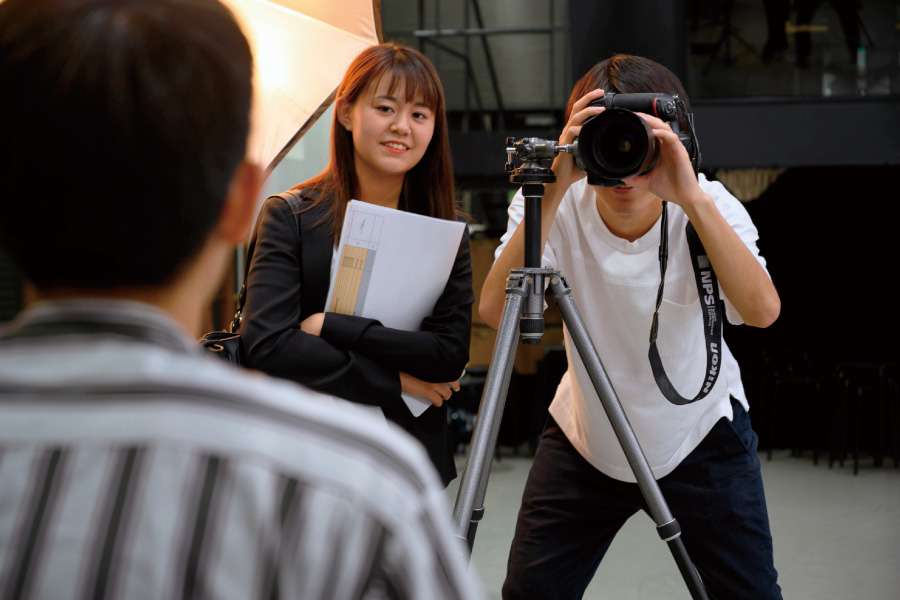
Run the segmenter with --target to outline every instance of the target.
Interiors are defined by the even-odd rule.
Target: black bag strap
[[[254,250],[256,245],[259,221],[257,221],[254,231],[248,244],[245,256],[244,267],[243,280],[237,303],[236,311],[233,318],[230,329],[232,333],[238,333],[243,316],[243,311],[246,298],[246,283]],[[267,199],[277,197],[290,204],[297,204],[298,208],[300,203],[305,199],[309,191],[291,189],[286,191],[270,195]]]
[[[722,313],[718,282],[702,243],[692,224],[688,222],[686,234],[700,302],[704,317],[704,333],[707,352],[706,374],[700,390],[694,398],[688,399],[681,396],[671,383],[666,374],[660,358],[656,342],[659,324],[659,311],[662,301],[668,254],[667,202],[663,202],[663,209],[661,219],[661,239],[659,253],[661,280],[651,327],[649,355],[652,372],[660,390],[669,401],[677,405],[685,405],[699,400],[705,397],[715,385],[721,366]]]

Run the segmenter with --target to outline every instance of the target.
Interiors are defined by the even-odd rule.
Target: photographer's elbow
[[[760,327],[766,328],[772,325],[777,320],[780,315],[781,306],[780,299],[776,298],[768,308],[763,316],[763,323]]]
[[[767,328],[773,324],[777,320],[780,315],[781,305],[780,299],[777,295],[768,301],[762,306],[757,309],[751,319],[745,319],[745,323],[754,327],[761,328]]]

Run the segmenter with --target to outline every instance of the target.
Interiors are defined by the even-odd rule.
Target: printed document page
[[[435,305],[445,287],[457,255],[465,224],[457,221],[442,220],[378,206],[352,199],[348,205],[337,255],[337,267],[333,272],[326,305],[327,311],[376,319],[388,327],[412,331],[420,330],[423,319],[432,313]],[[403,394],[404,401],[416,417],[432,404],[424,398]]]

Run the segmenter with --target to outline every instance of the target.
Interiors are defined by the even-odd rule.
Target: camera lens
[[[628,109],[610,108],[602,113],[586,121],[579,135],[579,149],[582,161],[586,170],[595,172],[606,178],[617,180],[635,176],[649,169],[654,162],[656,153],[655,140],[652,131],[638,115]]]
[[[634,129],[633,124],[619,121],[612,122],[605,128],[600,128],[594,138],[593,152],[599,163],[606,169],[614,173],[629,173],[641,165],[646,148],[646,141],[642,142],[639,137]]]

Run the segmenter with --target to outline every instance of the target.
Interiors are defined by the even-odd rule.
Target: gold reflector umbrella
[[[254,93],[248,154],[251,159],[271,171],[333,101],[334,92],[350,63],[364,49],[381,41],[380,0],[222,0],[233,12],[242,26],[253,50],[255,64]]]

